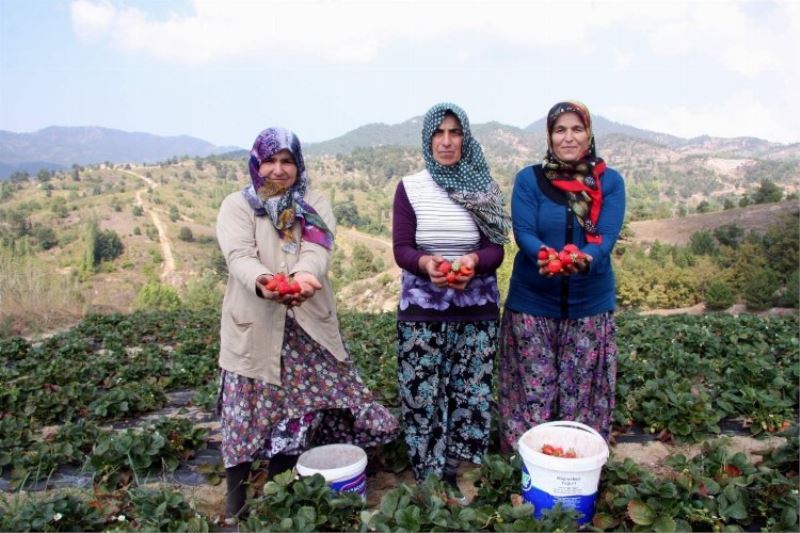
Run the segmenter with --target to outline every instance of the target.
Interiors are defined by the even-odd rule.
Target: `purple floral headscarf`
[[[284,241],[283,250],[289,253],[298,253],[300,243],[295,241],[293,228],[297,221],[301,226],[301,239],[320,245],[330,250],[333,246],[334,235],[319,215],[304,199],[308,184],[308,179],[299,138],[292,132],[283,128],[268,128],[261,132],[256,138],[250,153],[249,168],[252,183],[242,191],[257,216],[268,216]],[[281,188],[259,174],[259,168],[262,162],[282,150],[289,150],[297,168],[297,179],[292,186],[279,195]]]

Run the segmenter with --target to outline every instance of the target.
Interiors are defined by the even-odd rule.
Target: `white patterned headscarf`
[[[510,218],[504,210],[505,201],[504,196],[498,185],[491,175],[480,145],[471,133],[467,115],[460,107],[451,103],[441,103],[432,107],[425,115],[422,133],[422,151],[426,167],[435,182],[446,191],[451,199],[469,211],[479,228],[493,243],[500,244],[507,242],[510,228]],[[455,165],[441,165],[434,158],[431,143],[433,135],[440,125],[448,112],[456,116],[464,133],[461,158]]]

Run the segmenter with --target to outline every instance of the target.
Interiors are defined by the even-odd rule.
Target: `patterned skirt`
[[[291,317],[287,317],[281,359],[281,387],[221,369],[218,408],[221,423],[223,460],[226,469],[246,461],[269,458],[279,453],[294,455],[314,446],[329,443],[350,443],[364,447],[370,447],[393,440],[398,434],[398,421],[386,408],[374,402],[372,394],[365,386],[351,360],[339,361],[328,351],[315,342]]]
[[[535,425],[552,420],[574,420],[588,425],[609,439],[615,399],[617,356],[616,331],[613,312],[609,312],[579,319],[563,320],[532,316],[506,309],[502,321],[499,373],[499,401],[501,444],[503,451],[511,452],[522,434]]]
[[[468,461],[479,464],[488,447],[491,423],[492,373],[499,331],[498,320],[470,322],[398,321],[398,378],[405,437],[409,458],[416,480],[421,482],[431,473],[441,478],[447,459]]]

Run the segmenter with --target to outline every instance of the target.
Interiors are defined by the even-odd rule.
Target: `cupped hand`
[[[301,290],[300,292],[292,295],[292,299],[291,306],[296,306],[300,305],[305,301],[313,296],[318,290],[322,289],[322,285],[316,276],[308,272],[298,272],[294,274],[294,280],[297,281],[300,286]]]
[[[439,266],[445,261],[444,257],[437,255],[430,256],[424,256],[421,260],[421,267],[428,275],[432,283],[437,286],[442,287],[447,286],[447,282],[446,275],[439,271]]]
[[[455,281],[448,284],[451,288],[458,290],[464,290],[468,284],[475,275],[475,270],[477,266],[477,254],[471,253],[462,256],[453,261],[453,263],[458,263],[460,268],[455,277]]]

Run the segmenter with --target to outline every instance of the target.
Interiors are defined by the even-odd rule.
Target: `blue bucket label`
[[[363,472],[356,476],[348,479],[328,483],[333,490],[340,492],[353,492],[359,495],[362,499],[366,499],[366,474]]]
[[[560,503],[562,507],[576,510],[581,515],[577,521],[581,525],[587,523],[593,518],[597,492],[587,495],[573,495],[555,496],[535,486],[534,483],[525,465],[522,466],[522,490],[524,499],[534,506],[534,518],[539,519],[542,517],[543,511],[553,508]]]

